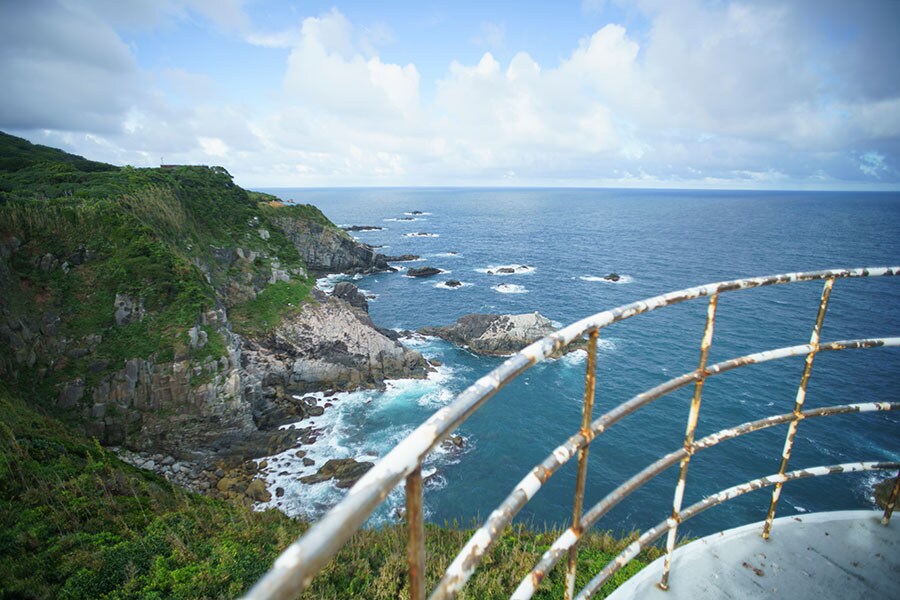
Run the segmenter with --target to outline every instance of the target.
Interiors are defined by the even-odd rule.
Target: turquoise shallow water
[[[465,313],[538,311],[563,324],[609,308],[668,291],[725,279],[837,267],[880,266],[900,263],[900,194],[878,194],[600,190],[404,189],[268,190],[284,198],[314,204],[339,225],[380,225],[384,230],[354,234],[363,242],[382,246],[384,254],[414,253],[447,274],[423,280],[405,277],[402,272],[362,277],[355,283],[377,297],[370,303],[370,314],[380,326],[402,329],[449,323]],[[468,440],[464,452],[439,452],[427,465],[426,513],[433,522],[469,521],[488,514],[528,470],[578,427],[585,365],[583,353],[536,366],[494,398],[458,431]],[[323,430],[315,457],[349,456],[374,460],[467,385],[501,363],[431,339],[416,348],[446,365],[431,381],[397,383],[385,393],[343,394],[315,425]],[[645,389],[695,367],[706,308],[702,299],[620,323],[604,331],[599,358],[596,416]],[[822,287],[818,282],[726,294],[721,298],[711,361],[808,341]],[[683,390],[622,421],[592,446],[586,502],[590,506],[618,483],[681,443],[691,390]],[[791,411],[803,359],[791,359],[736,371],[707,381],[698,435],[771,414]],[[900,414],[853,415],[802,423],[792,467],[900,458]],[[883,349],[824,354],[817,358],[806,406],[900,400],[900,350]],[[824,330],[823,340],[900,335],[900,280],[837,281]],[[690,469],[685,506],[718,489],[776,471],[785,428],[776,428],[728,442],[695,458]],[[786,487],[780,513],[870,507],[870,475],[807,480]],[[671,469],[605,516],[600,527],[620,532],[654,525],[669,513],[676,473]],[[277,470],[291,474],[272,478],[288,492],[279,502],[286,512],[314,517],[342,496],[330,483],[307,487],[295,481],[304,471],[294,458],[283,456]],[[558,473],[519,516],[536,524],[565,522],[570,516],[575,465]],[[759,491],[706,513],[685,527],[692,534],[763,518],[769,495]],[[529,266],[523,274],[498,276],[485,271],[504,265]],[[375,522],[388,520],[403,498],[397,492]],[[468,285],[452,290],[436,285],[451,277]],[[616,285],[599,279],[613,270],[625,277]],[[413,211],[428,213],[399,221]]]

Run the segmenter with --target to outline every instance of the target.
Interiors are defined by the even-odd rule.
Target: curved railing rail
[[[834,283],[838,279],[900,275],[900,267],[804,272],[720,282],[673,292],[601,312],[563,328],[523,349],[465,390],[449,405],[439,410],[390,451],[350,491],[344,499],[283,552],[270,570],[247,594],[248,599],[295,598],[401,481],[406,480],[406,517],[409,531],[408,554],[411,596],[414,600],[425,599],[424,515],[422,509],[422,465],[426,455],[499,390],[524,371],[587,335],[589,342],[581,429],[527,474],[463,547],[430,596],[430,600],[455,597],[480,563],[481,559],[513,518],[555,472],[577,454],[578,464],[572,524],[556,541],[511,596],[515,598],[530,598],[545,575],[566,555],[566,598],[573,599],[578,541],[582,534],[621,500],[663,471],[679,462],[680,470],[671,516],[641,536],[592,579],[577,597],[587,598],[643,548],[667,533],[665,568],[660,587],[666,588],[678,525],[710,507],[747,492],[770,486],[774,487],[763,535],[768,538],[783,483],[791,480],[835,473],[879,469],[900,469],[900,462],[863,462],[787,471],[797,427],[803,419],[853,413],[900,409],[900,403],[870,403],[848,404],[803,411],[803,405],[814,359],[819,352],[900,346],[900,337],[820,342],[820,334]],[[697,368],[631,398],[592,422],[598,337],[601,328],[640,314],[701,297],[710,298]],[[750,354],[708,366],[719,294],[766,286],[817,280],[825,282],[809,343]],[[694,388],[683,447],[657,460],[582,513],[588,455],[591,442],[619,420],[648,404],[691,383]],[[791,356],[807,357],[792,412],[746,423],[694,440],[705,379],[731,370]],[[789,425],[778,473],[723,490],[687,508],[681,509],[690,458],[697,452],[746,434],[784,423]],[[899,472],[883,519],[889,520],[900,486]]]

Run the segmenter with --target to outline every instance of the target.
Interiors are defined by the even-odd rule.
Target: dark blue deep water
[[[727,279],[824,268],[897,265],[900,261],[900,194],[534,189],[270,189],[282,198],[316,205],[338,225],[381,225],[385,230],[355,233],[362,242],[382,246],[382,254],[419,254],[425,260],[397,267],[433,265],[449,272],[431,279],[411,279],[402,272],[361,277],[355,283],[377,297],[370,303],[370,316],[382,327],[405,329],[450,323],[466,312],[514,313],[538,311],[563,325],[608,308],[669,291]],[[425,492],[429,519],[467,523],[487,515],[531,468],[578,428],[585,362],[583,352],[533,367],[460,427],[467,442],[464,453],[438,453],[425,467],[433,475]],[[344,394],[317,424],[324,431],[313,457],[351,456],[372,461],[502,359],[480,357],[435,339],[414,347],[445,365],[429,382],[400,382],[383,393]],[[699,300],[632,319],[603,331],[599,360],[596,416],[641,391],[696,367],[707,301]],[[822,285],[816,282],[724,294],[720,301],[711,362],[770,348],[808,342]],[[682,443],[691,390],[684,389],[624,420],[592,445],[586,503],[588,507],[629,476]],[[724,427],[791,410],[803,366],[802,357],[754,366],[707,381],[697,437]],[[882,413],[811,420],[801,423],[791,468],[862,460],[900,460],[900,414]],[[900,401],[900,348],[824,353],[816,358],[806,408],[855,402]],[[824,340],[900,335],[900,279],[838,280],[822,334]],[[720,489],[777,471],[785,430],[782,426],[727,442],[693,459],[684,506]],[[778,515],[809,511],[871,507],[872,475],[841,475],[787,484]],[[620,532],[655,525],[670,512],[676,471],[671,468],[607,515],[599,527]],[[292,475],[269,478],[288,490],[278,506],[290,513],[315,517],[342,495],[328,484],[304,486],[295,479],[306,471],[289,456],[281,456],[272,468]],[[570,518],[575,462],[555,476],[519,516],[536,525],[565,522]],[[769,492],[759,491],[704,513],[683,528],[693,535],[764,518]],[[488,267],[528,265],[527,273],[504,276],[486,274]],[[403,505],[398,491],[378,518],[390,520],[393,506]],[[470,285],[448,290],[437,285],[451,277]],[[617,285],[599,279],[610,271],[624,276]],[[397,221],[413,210],[426,212],[414,221]],[[406,237],[419,231],[432,237]]]

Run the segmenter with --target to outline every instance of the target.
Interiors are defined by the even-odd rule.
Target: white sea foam
[[[463,258],[463,255],[457,252],[441,252],[428,255],[431,257],[440,258]]]
[[[404,215],[409,216],[417,217],[418,216],[430,216],[433,214],[429,212],[418,211],[416,212],[405,212]]]
[[[359,274],[351,275],[345,274],[330,274],[316,280],[316,287],[321,290],[327,293],[333,291],[334,287],[338,282],[347,281],[353,281],[361,279],[365,275]]]
[[[435,288],[452,290],[456,290],[461,289],[466,287],[470,287],[474,284],[466,282],[459,282],[462,284],[458,286],[448,286],[446,282],[439,282],[434,285]],[[449,274],[449,271],[444,272]]]
[[[535,272],[535,267],[521,264],[512,264],[508,265],[490,265],[486,267],[474,269],[476,272],[494,275],[523,275]],[[498,271],[502,269],[507,270],[512,270],[512,272],[508,272],[502,273]]]
[[[410,260],[398,261],[388,261],[398,266],[394,267],[400,269],[404,268],[404,265],[408,263],[419,262],[423,262],[427,259],[421,257],[414,259]]]
[[[559,359],[567,366],[579,366],[585,363],[587,358],[587,350],[578,349],[566,354]],[[614,339],[605,339],[601,337],[598,340],[598,352],[610,352],[617,349],[617,345]]]
[[[627,284],[633,282],[633,278],[628,275],[619,275],[619,279],[616,281],[603,277],[588,275],[584,275],[579,277],[580,280],[591,282],[599,282],[611,284]]]
[[[420,232],[416,232],[412,233],[408,233],[404,234],[404,237],[417,238],[436,238],[440,237],[439,234],[434,233]]]
[[[337,394],[327,397],[322,393],[305,394],[301,397],[313,397],[320,406],[327,402],[332,404],[322,415],[284,426],[280,429],[314,427],[317,438],[315,443],[300,447],[306,456],[297,457],[298,447],[264,459],[269,463],[261,473],[273,498],[270,502],[257,504],[256,509],[277,508],[289,515],[314,520],[345,496],[346,490],[337,489],[334,481],[303,485],[299,478],[314,474],[328,459],[351,457],[359,461],[377,462],[388,451],[413,431],[414,423],[390,425],[375,432],[360,433],[360,419],[375,418],[385,419],[385,415],[412,405],[437,409],[453,401],[454,393],[445,386],[453,376],[453,368],[440,366],[424,380],[407,379],[387,381],[384,393],[370,390]],[[467,451],[465,447],[454,452],[435,450],[424,463],[425,471],[433,471],[429,486],[439,487],[447,482],[439,476],[442,469],[459,461],[459,453]],[[382,520],[390,520],[394,510],[403,506],[404,495],[391,493],[386,510],[379,513]],[[424,351],[433,340],[422,335],[420,351]],[[283,496],[278,498],[274,491],[279,487],[284,490]],[[312,459],[314,464],[304,465],[303,458]]]
[[[433,344],[441,339],[434,336],[429,336],[416,333],[409,336],[403,336],[398,340],[405,346],[419,348],[421,353],[421,348],[427,345]]]
[[[404,218],[384,218],[383,221],[386,222],[395,222],[408,223],[423,220],[415,217],[408,217]]]
[[[528,290],[524,286],[513,284],[500,284],[490,288],[500,293],[511,294],[519,294],[528,293]]]

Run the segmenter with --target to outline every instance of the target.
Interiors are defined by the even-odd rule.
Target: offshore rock
[[[436,336],[458,345],[465,346],[477,354],[490,355],[507,355],[515,353],[532,343],[554,332],[555,328],[549,319],[538,312],[513,315],[473,314],[465,315],[451,325],[440,327],[425,327],[418,330],[419,334]],[[568,348],[563,353],[583,347],[583,344],[574,344]]]
[[[384,228],[380,226],[368,225],[352,225],[354,226],[343,227],[342,229],[349,232],[370,231],[380,231]]]
[[[442,270],[432,267],[426,266],[424,267],[416,268],[412,268],[408,269],[406,275],[410,277],[428,277],[436,275],[442,273]]]

